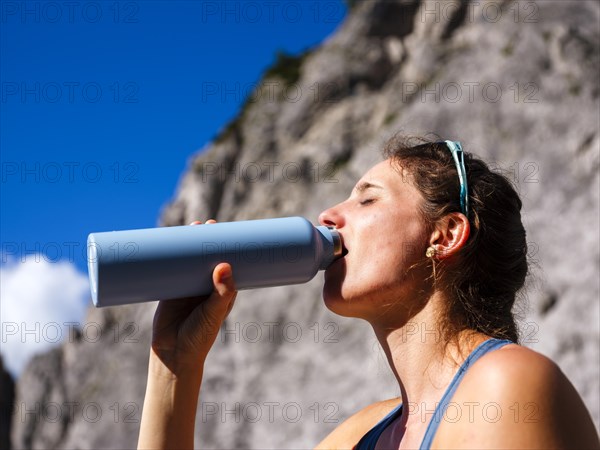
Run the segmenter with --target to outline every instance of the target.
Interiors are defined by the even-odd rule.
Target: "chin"
[[[322,292],[323,299],[326,306],[331,309],[331,305],[338,303],[343,302],[343,299],[341,293],[341,283],[332,281],[326,277]]]
[[[359,306],[364,304],[361,300],[360,296],[349,295],[349,293],[345,293],[341,283],[334,283],[333,280],[326,280],[323,290],[323,299],[326,307],[331,311],[336,314],[344,317],[361,318],[364,316],[359,310]]]

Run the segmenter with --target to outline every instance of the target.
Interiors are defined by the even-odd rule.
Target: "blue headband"
[[[469,206],[468,195],[468,189],[465,165],[464,164],[464,153],[460,142],[447,140],[443,143],[445,143],[452,154],[457,170],[460,182],[460,203],[463,214],[468,217]]]

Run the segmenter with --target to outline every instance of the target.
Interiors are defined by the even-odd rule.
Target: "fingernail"
[[[230,268],[228,268],[223,270],[221,277],[222,280],[225,281],[231,278],[232,274],[232,272]]]
[[[202,224],[202,222],[197,220],[192,222],[188,225],[197,225]]]

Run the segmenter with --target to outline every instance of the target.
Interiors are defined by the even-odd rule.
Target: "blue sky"
[[[1,1],[0,6],[0,75],[1,79],[0,118],[1,171],[0,216],[2,281],[8,281],[7,267],[26,263],[24,255],[40,253],[35,262],[49,267],[60,262],[73,264],[80,273],[86,274],[85,243],[89,232],[156,226],[161,207],[172,198],[189,157],[208,143],[235,114],[243,100],[243,92],[273,61],[277,50],[295,54],[318,44],[338,27],[347,12],[343,1],[173,1],[41,2]],[[3,321],[7,320],[10,293],[2,291]]]

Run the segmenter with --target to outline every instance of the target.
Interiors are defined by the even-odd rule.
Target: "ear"
[[[445,259],[454,255],[464,246],[470,234],[470,225],[468,220],[464,214],[456,212],[447,215],[441,220],[437,224],[430,238],[430,244],[435,250],[435,256],[439,259]]]

